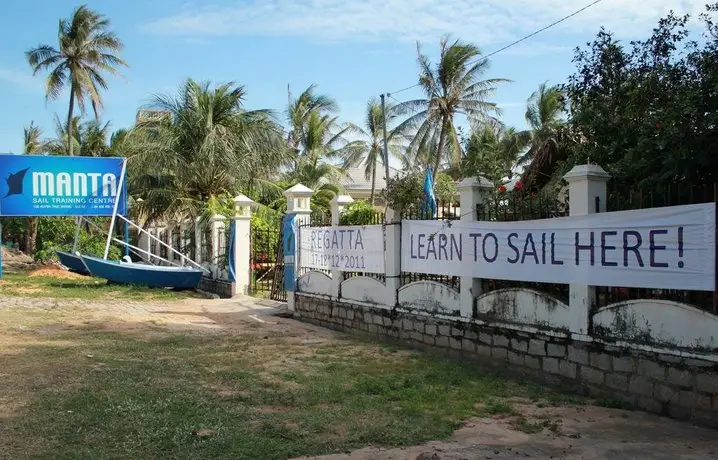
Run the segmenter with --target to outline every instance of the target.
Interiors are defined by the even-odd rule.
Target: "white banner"
[[[715,203],[606,213],[541,220],[512,222],[402,221],[402,271],[432,274],[508,280],[604,286],[713,291],[715,287],[715,250],[716,230]]]
[[[384,273],[384,240],[383,229],[381,225],[373,225],[369,226],[312,227],[300,227],[300,240],[299,255],[301,267],[352,272]]]

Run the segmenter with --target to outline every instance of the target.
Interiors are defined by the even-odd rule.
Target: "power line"
[[[593,2],[554,22],[515,41],[478,59],[476,62],[484,61],[491,57],[512,47],[549,29],[577,15],[599,3],[604,0],[594,0]],[[397,94],[421,85],[418,83],[413,85],[386,94],[388,94],[391,98],[391,94]]]

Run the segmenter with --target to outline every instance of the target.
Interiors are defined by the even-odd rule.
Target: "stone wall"
[[[213,279],[203,276],[200,281],[198,288],[203,291],[216,294],[221,298],[232,298],[235,294],[235,283],[219,279]]]
[[[718,363],[710,358],[678,353],[651,351],[651,347],[623,346],[585,337],[585,341],[573,339],[568,333],[549,329],[542,330],[525,326],[477,321],[468,321],[458,318],[429,316],[418,312],[336,302],[323,297],[296,293],[295,314],[298,319],[330,328],[348,331],[360,331],[423,345],[448,349],[469,357],[485,359],[528,373],[543,380],[567,383],[594,397],[618,399],[626,406],[683,419],[688,419],[704,425],[718,427]]]

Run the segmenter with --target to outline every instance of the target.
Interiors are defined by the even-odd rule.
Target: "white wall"
[[[718,317],[690,306],[676,302],[661,300],[633,300],[608,306],[601,309],[593,315],[594,330],[601,335],[618,338],[639,343],[665,345],[690,348],[706,348],[711,349],[718,348]]]
[[[535,290],[520,288],[510,288],[493,291],[478,297],[476,301],[477,313],[510,322],[554,328],[569,328],[570,324],[569,311],[569,306],[555,298]]]
[[[458,291],[444,284],[433,281],[417,281],[401,287],[398,292],[398,303],[402,308],[423,311],[431,313],[450,315],[459,311],[460,305],[460,295]]]

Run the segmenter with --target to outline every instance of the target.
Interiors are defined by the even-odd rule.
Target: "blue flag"
[[[425,196],[424,208],[423,210],[426,215],[432,218],[436,217],[436,209],[437,207],[432,183],[433,181],[432,169],[429,167],[426,174],[423,188]]]

